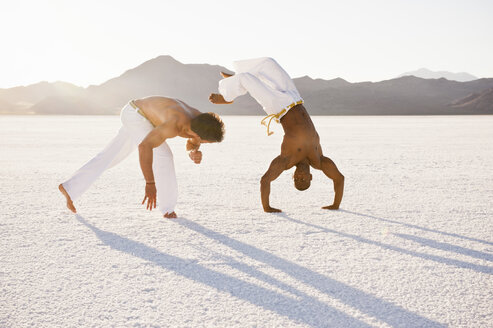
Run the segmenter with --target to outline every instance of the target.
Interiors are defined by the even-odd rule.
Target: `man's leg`
[[[249,73],[238,73],[228,78],[224,79],[219,82],[219,91],[226,101],[231,102],[237,97],[245,94],[248,92],[259,104],[265,108],[275,108],[277,104],[276,102],[278,98],[283,96],[282,93],[268,87],[257,77]]]
[[[177,201],[178,195],[177,183],[172,152],[168,145],[165,142],[158,147],[154,149],[153,154],[154,155],[153,168],[157,192],[157,201],[159,209],[166,218],[177,218],[176,213],[174,212]]]
[[[173,160],[173,155],[168,145],[165,142],[159,146],[153,149],[153,169],[157,192],[157,202],[160,210],[166,218],[176,218],[174,210],[177,200],[177,184]],[[139,144],[153,128],[150,122],[134,111],[125,111],[122,115],[122,121],[125,127],[129,130],[135,145]]]
[[[129,103],[121,110],[121,120],[123,125],[115,138],[94,158],[88,162],[82,167],[68,180],[59,185],[59,189],[67,200],[67,206],[72,212],[76,212],[73,201],[80,197],[101,174],[106,170],[118,164],[130,154],[137,146],[141,141],[153,128],[152,124],[135,111],[136,110]]]
[[[92,159],[85,164],[77,171],[73,174],[71,178],[59,185],[59,189],[66,198],[67,202],[67,206],[72,212],[76,212],[73,202],[82,195],[103,172],[119,163],[131,153],[136,147],[135,143],[133,142],[129,133],[125,127],[122,127],[118,133],[104,149]]]
[[[234,62],[235,68],[239,68],[237,73],[249,73],[263,80],[266,80],[271,88],[281,91],[288,92],[293,91],[298,95],[292,95],[300,97],[294,84],[294,83],[288,73],[272,58],[268,57],[264,58]]]

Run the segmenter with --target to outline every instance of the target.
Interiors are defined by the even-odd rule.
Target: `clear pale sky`
[[[236,1],[232,0],[188,1],[142,0],[138,1],[74,0],[1,0],[0,5],[0,88],[31,84],[41,81],[66,81],[82,86],[101,83],[158,55],[170,55],[183,63],[206,63],[231,67],[232,60],[264,56],[274,57],[293,77],[308,75],[314,78],[330,79],[340,77],[352,82],[391,79],[404,72],[424,67],[434,70],[464,71],[479,77],[493,77],[493,1],[483,0],[354,0],[346,1],[312,0],[280,1],[258,0]]]

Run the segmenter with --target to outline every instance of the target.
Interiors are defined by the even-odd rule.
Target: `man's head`
[[[224,137],[224,125],[222,121],[218,115],[214,113],[210,112],[211,113],[204,113],[197,116],[191,120],[191,130],[197,134],[203,141],[216,142],[221,142]]]
[[[294,184],[296,188],[297,189],[301,191],[308,189],[310,186],[312,178],[312,176],[310,173],[310,166],[306,163],[299,163],[296,165],[296,169],[293,176]]]

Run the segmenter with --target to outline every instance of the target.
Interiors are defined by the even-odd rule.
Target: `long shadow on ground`
[[[76,215],[77,220],[93,231],[102,242],[114,249],[148,261],[165,269],[172,271],[196,282],[201,283],[266,309],[295,321],[314,327],[370,327],[369,325],[357,319],[327,305],[308,295],[284,284],[279,282],[274,282],[275,285],[295,295],[295,297],[291,297],[210,269],[182,258],[163,253],[156,249],[139,242],[97,228],[80,215]],[[181,224],[204,234],[221,240],[237,249],[242,249],[253,258],[263,258],[267,260],[276,259],[277,263],[283,260],[253,247],[236,241],[228,237],[217,234],[185,219],[181,219]],[[272,282],[273,278],[261,276],[265,275],[246,265],[232,262],[233,266],[238,269],[250,273],[257,278]],[[413,320],[421,326],[439,326],[432,322],[414,315],[408,316],[402,320]],[[280,262],[280,266],[285,267],[286,272],[298,271],[297,275],[311,272],[303,268],[299,269],[293,264]],[[389,307],[392,313],[393,306]],[[326,288],[335,287],[330,285]],[[314,276],[310,278],[318,278]]]
[[[459,254],[468,256],[488,261],[493,262],[493,255],[486,253],[466,248],[447,243],[442,242],[438,242],[430,239],[420,237],[406,234],[395,233],[392,235],[405,239],[410,240],[423,245],[433,248],[446,251],[453,252]]]
[[[441,231],[420,226],[401,222],[394,220],[379,217],[367,214],[360,213],[342,209],[338,210],[340,211],[354,215],[372,219],[376,220],[400,225],[415,229],[423,230],[424,231],[431,232],[448,236],[481,243],[488,245],[493,245],[493,242],[479,239],[466,236],[458,234]]]
[[[308,269],[295,263],[286,260],[270,253],[211,230],[187,219],[181,219],[176,221],[177,223],[231,248],[255,260],[266,264],[273,268],[277,269],[333,298],[337,299],[350,306],[362,312],[388,324],[393,327],[445,327],[445,325],[438,323],[409,311],[399,306],[383,300],[340,282]],[[333,325],[325,318],[321,326],[328,327]],[[280,216],[295,222],[302,223],[304,222],[297,220],[287,217],[284,213]],[[344,323],[343,326],[347,327],[351,327],[351,323]],[[316,226],[324,231],[325,228]],[[323,315],[321,312],[316,315]]]
[[[331,233],[348,238],[364,243],[377,246],[387,250],[390,250],[404,254],[452,266],[465,269],[471,269],[477,272],[489,274],[493,274],[493,267],[485,266],[448,258],[414,251],[409,250],[396,246],[368,239],[357,235],[341,232],[321,226],[295,219],[292,218],[283,213],[277,215],[289,221],[319,229],[321,231]],[[344,211],[350,213],[352,212],[346,211]]]

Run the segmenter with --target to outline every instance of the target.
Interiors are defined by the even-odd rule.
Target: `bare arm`
[[[187,140],[186,149],[188,151],[195,151],[199,150],[201,142],[200,144],[200,138],[190,138]]]
[[[270,187],[271,182],[278,178],[281,173],[287,168],[288,159],[284,157],[278,156],[271,163],[269,168],[266,172],[261,179],[261,199],[263,208],[265,212],[281,212],[281,209],[272,208],[269,203]]]
[[[344,188],[344,177],[339,171],[334,162],[329,158],[321,156],[321,169],[327,177],[333,180],[335,194],[333,204],[329,206],[321,207],[324,209],[329,209],[334,210],[339,209],[339,206],[342,200]]]
[[[146,183],[146,188],[145,197],[142,203],[143,205],[147,198],[147,209],[152,210],[152,208],[156,208],[156,191],[153,170],[152,171],[153,153],[153,148],[155,148],[162,144],[166,139],[174,137],[178,135],[178,131],[176,127],[176,122],[167,122],[153,129],[143,140],[139,145],[139,156],[140,164]]]
[[[186,146],[186,150],[189,151],[189,156],[192,161],[196,164],[200,164],[202,159],[202,153],[199,149],[201,144],[201,141],[199,137],[195,137],[197,138],[188,138]]]

